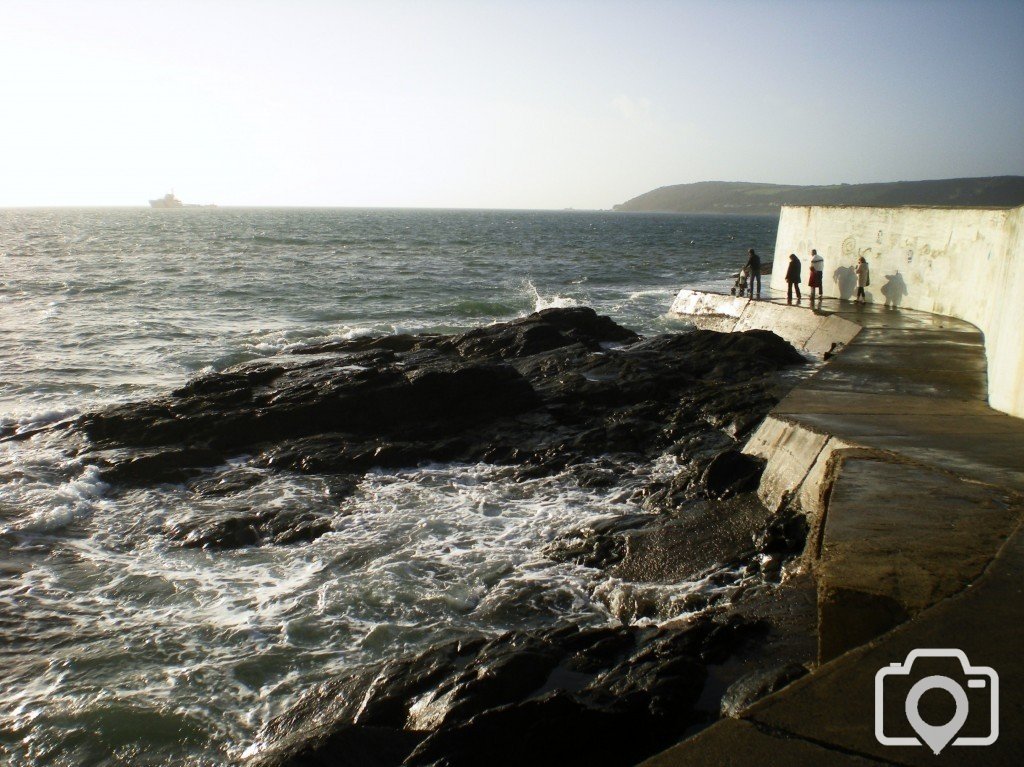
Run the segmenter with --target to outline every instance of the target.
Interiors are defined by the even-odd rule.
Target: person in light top
[[[866,303],[865,288],[870,285],[869,268],[865,258],[861,255],[854,270],[857,277],[857,286],[856,299],[857,303]]]
[[[817,289],[818,298],[820,303],[823,296],[822,291],[823,269],[824,264],[821,256],[817,254],[816,248],[811,250],[810,271],[808,282],[810,289],[810,300],[813,307],[815,296],[815,289]]]

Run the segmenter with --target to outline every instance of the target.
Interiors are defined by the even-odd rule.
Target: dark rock
[[[521,320],[478,328],[443,341],[444,347],[456,349],[463,358],[496,357],[505,359],[526,357],[554,349],[580,344],[592,351],[598,351],[605,343],[631,343],[639,339],[635,333],[619,326],[606,316],[600,316],[586,306],[543,310]]]
[[[725,440],[736,440],[777,401],[776,370],[805,360],[776,335],[760,331],[734,334],[699,331],[643,339],[587,308],[557,309],[451,336],[426,335],[360,339],[312,348],[321,356],[294,362],[245,364],[193,380],[165,399],[120,405],[79,418],[74,428],[88,438],[92,450],[149,450],[144,454],[114,460],[108,475],[112,482],[179,481],[190,478],[190,469],[207,467],[244,453],[262,454],[260,465],[297,471],[361,471],[372,466],[397,467],[427,461],[488,461],[529,464],[534,474],[557,471],[574,462],[611,453],[652,457],[681,439],[692,442],[696,433],[718,430]]]
[[[695,498],[708,498],[718,500],[725,500],[735,495],[756,490],[766,462],[758,457],[746,455],[735,447],[737,443],[720,430],[699,434],[685,440],[678,454],[688,459],[686,467],[669,480],[652,483],[639,496],[647,510],[669,512],[674,511]]]
[[[766,461],[758,457],[748,455],[736,450],[730,450],[720,453],[711,460],[700,476],[698,482],[707,496],[716,499],[723,500],[739,493],[749,492],[757,489]]]
[[[158,483],[181,483],[201,474],[203,467],[214,466],[222,462],[223,458],[219,452],[201,447],[186,447],[141,452],[113,462],[109,467],[101,471],[101,478],[104,482],[131,485],[146,485]]]
[[[553,692],[517,705],[487,710],[465,724],[431,733],[406,759],[405,765],[445,765],[449,767],[477,767],[482,764],[512,767],[526,763],[542,765],[584,764],[609,766],[631,764],[640,750],[623,732],[635,732],[636,721],[588,705],[563,692]]]
[[[188,487],[200,497],[221,497],[243,492],[257,486],[265,478],[262,473],[249,469],[243,468],[239,469],[230,469],[212,474],[206,474],[188,483]]]
[[[216,515],[211,517],[199,512],[175,520],[167,524],[164,531],[169,539],[186,547],[214,549],[230,549],[267,543],[281,545],[312,541],[332,530],[331,520],[313,513],[276,510],[268,510],[259,513]]]
[[[433,647],[415,656],[396,659],[331,680],[312,689],[301,697],[291,709],[269,723],[263,735],[280,749],[296,742],[304,742],[308,731],[350,722],[365,726],[401,729],[407,724],[411,702],[446,682],[450,683],[456,673],[476,659],[488,640],[478,636],[448,642]]]
[[[649,515],[639,514],[602,518],[560,537],[544,548],[543,553],[553,559],[564,562],[569,561],[589,567],[603,568],[619,562],[625,554],[626,539],[619,533],[647,526],[651,521]]]
[[[734,581],[738,572],[748,576],[759,575],[763,582],[778,583],[785,565],[803,552],[808,532],[807,521],[801,513],[787,510],[774,514],[764,507],[752,493],[735,496],[723,502],[712,502],[705,498],[693,500],[669,513],[657,514],[632,514],[603,518],[557,538],[543,550],[546,555],[559,561],[570,561],[594,567],[610,568],[611,575],[633,582],[675,582],[706,577],[719,578],[723,584]]]
[[[643,528],[623,533],[625,554],[613,570],[617,576],[632,581],[653,582],[689,580],[698,578],[739,558],[752,556],[752,532],[764,529],[771,519],[771,513],[752,495],[736,496],[726,502],[694,501],[681,508],[675,513],[652,518],[652,523]]]
[[[806,674],[808,670],[805,666],[793,662],[782,666],[753,672],[739,679],[729,687],[722,699],[721,712],[723,716],[736,717],[751,705],[762,698],[779,690]]]
[[[806,545],[809,527],[806,517],[800,512],[788,508],[775,516],[762,532],[756,535],[753,542],[753,550],[764,555],[760,564],[762,576],[776,583],[780,580],[784,563],[793,557],[802,553]]]
[[[525,480],[571,470],[581,486],[593,488],[615,485],[622,462],[648,461],[668,451],[680,457],[681,475],[637,498],[651,509],[672,510],[697,493],[723,498],[745,491],[756,482],[758,467],[738,453],[728,453],[779,399],[786,386],[776,373],[783,368],[806,360],[780,337],[765,331],[725,334],[702,330],[645,339],[586,308],[556,309],[454,335],[408,335],[358,339],[313,347],[288,359],[248,363],[197,378],[163,399],[119,405],[80,417],[71,427],[83,445],[79,455],[104,465],[103,479],[117,486],[164,482],[197,483],[209,494],[218,486],[226,493],[238,480],[228,462],[246,455],[251,469],[350,476],[376,467],[401,468],[428,462],[483,462],[514,465],[512,479]],[[321,521],[282,519],[247,510],[231,518],[170,530],[177,540],[203,546],[229,546],[312,538],[327,529]],[[595,564],[615,562],[623,555],[619,544],[584,543],[572,557]]]
[[[570,468],[571,474],[580,487],[591,489],[597,488],[602,489],[617,485],[621,480],[620,476],[621,470],[613,465],[606,465],[589,464],[585,465],[578,465]]]
[[[393,728],[370,727],[354,725],[343,725],[321,732],[314,730],[307,733],[308,740],[295,743],[290,751],[277,755],[278,764],[286,764],[292,767],[398,767],[423,739],[426,734]]]
[[[717,716],[718,699],[711,710],[697,707],[707,679],[707,665],[729,659],[764,631],[759,623],[708,618],[685,627],[660,629],[625,626],[586,629],[562,625],[537,632],[515,632],[492,639],[447,643],[408,659],[393,661],[334,680],[310,692],[290,711],[269,724],[262,737],[270,746],[255,762],[260,766],[283,765],[345,764],[344,743],[354,736],[359,743],[364,735],[352,728],[415,733],[422,741],[402,741],[405,765],[555,764],[582,763],[605,765],[633,764],[673,742],[696,723],[704,723]]]
[[[375,354],[386,357],[388,353],[401,352],[409,352],[424,348],[433,348],[444,336],[426,334],[420,335],[396,334],[382,337],[365,337],[349,340],[309,345],[293,349],[290,353],[294,355],[332,354],[341,353],[353,355],[365,353],[362,357],[352,357],[362,362],[372,358]]]
[[[204,396],[223,401],[228,401],[248,395],[257,386],[269,383],[279,377],[284,371],[283,367],[261,363],[256,363],[234,373],[209,374],[197,377],[171,394],[176,397],[200,397]]]

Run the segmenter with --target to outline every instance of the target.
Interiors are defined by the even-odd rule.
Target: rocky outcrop
[[[103,479],[118,486],[163,482],[190,482],[197,492],[227,492],[238,483],[237,470],[223,467],[228,459],[245,456],[252,471],[286,471],[352,477],[374,467],[399,468],[430,461],[508,463],[518,478],[543,475],[579,466],[580,484],[614,483],[616,462],[652,458],[673,451],[708,496],[727,497],[755,483],[759,466],[736,454],[721,455],[754,427],[784,391],[776,372],[806,360],[784,341],[767,331],[726,334],[700,330],[645,339],[586,308],[554,309],[455,335],[398,335],[337,342],[300,349],[286,357],[244,364],[193,380],[164,399],[120,405],[80,417],[71,429],[85,439],[81,448],[103,467]],[[330,529],[326,521],[255,510],[229,519],[178,519],[167,534],[186,545],[223,547],[308,540]],[[608,460],[609,470],[593,466],[594,459]]]
[[[709,589],[693,588],[688,621],[666,626],[562,624],[492,636],[452,637],[422,652],[347,671],[313,689],[264,729],[255,763],[263,767],[311,765],[392,765],[633,764],[719,717],[722,693],[764,655],[771,663],[800,662],[807,652],[786,628],[792,616],[777,617],[778,604],[803,605],[807,600],[775,600],[783,562],[802,548],[807,529],[761,506],[753,493],[765,463],[736,449],[794,381],[779,373],[806,360],[776,334],[761,330],[727,334],[704,329],[643,338],[586,308],[550,310],[456,335],[395,335],[322,344],[197,378],[163,399],[121,405],[83,416],[69,427],[83,457],[99,465],[114,491],[163,482],[179,483],[199,501],[162,524],[165,537],[178,545],[216,549],[309,542],[332,529],[330,516],[280,505],[257,507],[261,483],[280,472],[302,472],[332,498],[345,498],[368,468],[404,468],[430,461],[499,463],[510,480],[558,474],[558,481],[633,494],[635,513],[596,521],[548,545],[545,555],[603,569],[622,589],[592,596],[619,619],[663,618],[643,587],[707,581]],[[652,480],[651,462],[669,453],[678,465],[675,475]],[[778,675],[735,691],[741,703],[779,683]]]
[[[253,764],[268,767],[351,764],[379,767],[403,765],[562,765],[567,764],[630,765],[674,742],[690,728],[716,718],[718,701],[701,701],[710,669],[725,662],[766,631],[760,621],[706,618],[680,628],[598,627],[561,626],[538,632],[515,632],[491,639],[480,637],[451,642],[407,659],[398,660],[338,678],[308,693],[292,710],[270,723],[262,737],[264,748]]]

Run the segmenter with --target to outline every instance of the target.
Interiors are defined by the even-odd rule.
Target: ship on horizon
[[[166,194],[162,198],[154,199],[149,201],[152,208],[180,208],[184,207],[182,201],[175,197],[173,191]]]
[[[172,192],[166,194],[161,198],[150,200],[149,203],[152,208],[164,209],[193,208],[214,208],[218,206],[212,204],[205,205],[193,204],[185,204],[180,200]]]

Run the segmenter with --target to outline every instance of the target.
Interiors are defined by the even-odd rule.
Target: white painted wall
[[[803,291],[807,291],[806,283],[812,247],[825,259],[823,289],[825,297],[853,298],[856,282],[852,269],[861,254],[869,263],[871,282],[865,293],[869,302],[910,308],[961,318],[979,327],[984,332],[988,365],[989,403],[993,408],[1024,418],[1024,209],[869,208],[865,207],[787,206],[781,212],[770,288],[785,291],[785,274],[791,252],[802,260]]]

